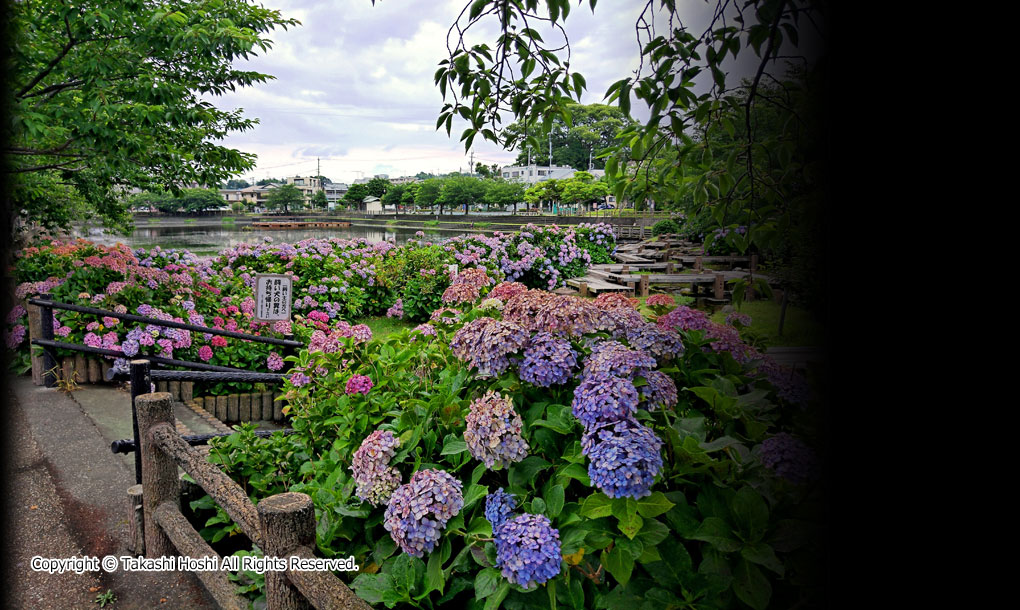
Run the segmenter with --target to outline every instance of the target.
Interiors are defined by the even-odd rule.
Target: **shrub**
[[[677,222],[671,219],[665,219],[667,220],[662,220],[655,223],[652,228],[652,235],[657,236],[661,234],[678,234],[680,231],[680,227]]]

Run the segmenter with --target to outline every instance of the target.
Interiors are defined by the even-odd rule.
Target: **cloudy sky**
[[[454,122],[452,136],[433,128],[444,100],[432,80],[439,61],[447,57],[445,34],[465,5],[465,0],[378,0],[374,8],[370,0],[262,0],[266,7],[280,10],[283,16],[298,19],[302,26],[272,32],[272,50],[235,66],[275,75],[276,80],[211,99],[219,108],[243,108],[246,115],[261,120],[256,129],[229,137],[224,144],[259,156],[257,168],[241,177],[245,179],[315,174],[317,158],[321,159],[321,173],[335,181],[350,182],[359,177],[383,173],[393,177],[425,171],[446,172],[467,169],[468,158],[458,137],[466,124]],[[610,83],[630,75],[639,66],[634,24],[645,3],[637,0],[599,0],[594,16],[586,3],[574,6],[565,24],[572,48],[571,67],[585,76],[588,86],[582,103],[599,103]],[[517,156],[477,137],[473,147],[475,161],[507,165]],[[692,21],[703,22],[708,4],[697,0],[689,2]],[[486,39],[494,46],[494,30],[476,32],[475,43]]]

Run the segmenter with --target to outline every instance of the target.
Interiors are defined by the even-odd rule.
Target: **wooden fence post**
[[[642,274],[639,279],[639,293],[641,297],[647,297],[649,293],[649,276],[646,274]]]
[[[144,556],[145,552],[143,496],[143,487],[140,483],[127,488],[128,502],[128,524],[129,532],[128,549],[136,556]]]
[[[315,513],[311,498],[307,494],[287,492],[268,497],[259,502],[256,508],[258,513],[265,546],[263,550],[267,557],[285,558],[299,546],[315,547]],[[292,586],[284,573],[277,571],[267,571],[265,575],[267,607],[276,610],[293,610],[309,607],[300,592]]]
[[[588,286],[586,282],[580,282],[578,288],[579,296],[583,297],[587,297],[589,295]]]
[[[718,273],[714,275],[714,299],[721,300],[725,298],[725,280],[722,274]]]
[[[140,395],[136,400],[138,423],[140,432],[138,449],[141,453],[143,496],[145,550],[147,558],[175,555],[175,550],[171,541],[154,520],[154,511],[165,502],[173,502],[179,509],[180,503],[180,489],[176,462],[155,445],[150,436],[151,429],[155,424],[165,423],[174,426],[173,401],[171,395],[165,392]]]

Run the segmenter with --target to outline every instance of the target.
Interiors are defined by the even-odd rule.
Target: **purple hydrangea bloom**
[[[496,565],[502,569],[502,574],[511,582],[527,589],[541,584],[558,575],[561,568],[561,547],[558,530],[552,527],[548,518],[544,515],[524,514],[507,521],[495,531],[495,543],[497,552]]]
[[[697,330],[705,330],[710,326],[711,322],[707,314],[698,310],[685,306],[680,306],[670,312],[658,318],[656,322],[658,326],[668,330],[682,331]]]
[[[759,455],[761,462],[779,476],[795,484],[803,484],[817,479],[819,474],[819,468],[816,455],[813,450],[800,440],[785,432],[781,432],[767,439],[760,444]]]
[[[589,429],[582,437],[582,451],[590,460],[588,471],[591,482],[609,497],[631,497],[636,499],[649,495],[655,477],[664,465],[660,453],[662,443],[652,430],[633,419],[626,419]]]
[[[527,441],[521,436],[523,421],[514,408],[511,400],[490,390],[482,397],[472,402],[466,420],[465,440],[472,456],[484,462],[487,468],[491,468],[495,465],[506,467],[525,458],[529,448]]]
[[[357,486],[358,497],[377,506],[387,502],[393,491],[400,485],[400,476],[396,469],[388,466],[400,441],[389,431],[377,430],[364,439],[358,450],[354,452],[351,467]]]
[[[443,303],[452,304],[467,303],[471,303],[475,301],[479,298],[479,290],[474,286],[467,284],[452,284],[444,292],[441,298]]]
[[[355,343],[365,343],[372,339],[372,331],[366,324],[359,324],[351,327],[351,336],[355,338]]]
[[[517,503],[516,499],[513,495],[506,492],[501,488],[487,495],[484,513],[486,518],[492,525],[493,533],[509,519],[513,512],[517,507]]]
[[[93,332],[89,332],[84,336],[83,341],[87,346],[98,348],[102,346],[102,339],[97,335]]]
[[[739,325],[745,327],[751,326],[752,322],[751,316],[747,314],[738,312],[730,312],[725,319],[725,324],[735,326]]]
[[[386,315],[389,318],[394,317],[400,319],[402,319],[404,315],[404,312],[402,299],[398,299],[395,304],[388,309]]]
[[[26,326],[19,324],[12,328],[9,332],[5,331],[7,347],[12,350],[16,349],[23,341],[26,333]]]
[[[568,341],[557,337],[550,333],[542,332],[536,334],[530,338],[525,348],[523,361],[520,366],[519,373],[521,379],[537,386],[544,387],[567,383],[572,377],[577,365],[577,352],[573,349]]]
[[[637,390],[631,381],[621,377],[603,374],[586,376],[575,390],[572,406],[573,414],[587,427],[632,417],[637,410],[639,399]]]
[[[373,386],[374,385],[372,381],[368,376],[360,375],[354,375],[347,380],[345,387],[346,394],[350,395],[356,393],[367,395]]]
[[[272,371],[277,371],[281,369],[284,365],[284,361],[282,357],[275,352],[271,352],[267,358],[267,367]]]
[[[389,531],[392,538],[404,552],[419,558],[433,550],[447,522],[461,511],[463,506],[462,483],[447,472],[433,469],[425,469],[414,473],[409,482],[397,488],[390,497],[384,516],[384,528]]]
[[[556,295],[544,302],[531,322],[531,330],[543,331],[577,337],[597,330],[597,323],[601,318],[602,312],[589,301],[583,298],[567,295]]]
[[[629,328],[639,326],[647,323],[645,319],[637,310],[630,308],[617,308],[603,311],[596,323],[597,330],[610,332],[614,338],[618,338],[625,337]]]
[[[424,323],[417,326],[411,330],[419,332],[424,335],[429,336],[437,336],[437,331],[435,327],[429,323]]]
[[[652,371],[644,374],[647,384],[641,388],[641,392],[644,399],[649,410],[660,407],[667,408],[675,406],[678,401],[678,394],[676,386],[673,380],[667,374],[660,371]]]
[[[301,371],[296,371],[291,374],[289,378],[289,382],[295,387],[301,387],[311,382],[311,378],[305,374]]]
[[[125,356],[129,357],[133,357],[139,353],[140,347],[138,341],[131,339],[127,339],[121,343],[121,348]]]
[[[606,340],[596,344],[591,354],[585,361],[583,373],[585,377],[602,374],[613,375],[630,379],[646,370],[654,369],[657,364],[655,358],[643,351],[630,349],[619,342],[611,340]]]
[[[499,375],[510,366],[510,356],[523,348],[529,339],[528,332],[521,326],[512,322],[500,321],[487,316],[473,320],[459,329],[450,343],[450,347],[455,356],[477,368],[480,375]]]
[[[680,356],[685,349],[681,338],[677,333],[669,331],[651,323],[629,326],[626,330],[627,343],[632,347],[651,354],[660,360]]]

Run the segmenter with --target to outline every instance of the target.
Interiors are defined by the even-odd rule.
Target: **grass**
[[[436,228],[440,226],[440,221],[434,220],[428,220],[430,221],[425,221],[423,222],[423,226],[432,228]]]
[[[192,218],[188,218],[183,222],[188,223],[195,223],[196,221],[196,219]]]
[[[374,338],[381,338],[405,329],[409,329],[417,326],[414,323],[396,318],[388,318],[384,316],[368,317],[360,320],[359,322],[367,325],[372,331]]]
[[[490,222],[477,222],[473,223],[473,228],[481,228],[483,229],[491,227],[494,224]]]
[[[234,224],[236,223],[236,219],[232,217],[224,217],[220,220],[222,224]]]
[[[751,316],[752,320],[751,329],[766,339],[769,346],[820,346],[824,340],[824,328],[807,310],[788,304],[783,335],[779,337],[778,330],[781,305],[771,300],[760,301],[744,302],[737,311]],[[711,316],[712,320],[721,323],[725,321],[726,313],[720,311]]]

